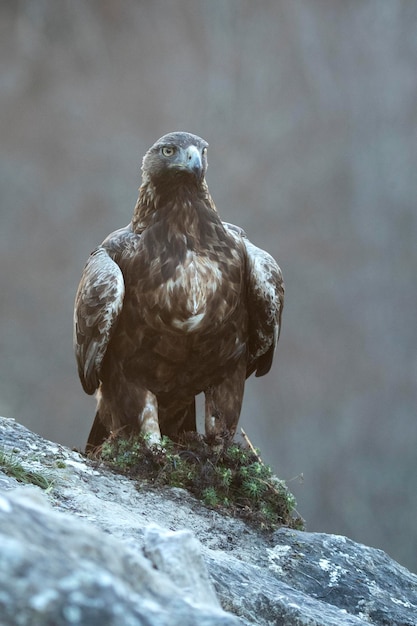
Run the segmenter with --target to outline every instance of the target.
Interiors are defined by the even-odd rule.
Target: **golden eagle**
[[[74,317],[74,343],[79,376],[85,392],[92,395],[97,390],[97,411],[87,444],[87,450],[98,447],[112,431],[141,432],[152,443],[159,441],[162,433],[177,440],[183,432],[196,430],[195,395],[205,393],[205,431],[209,438],[233,438],[241,410],[245,379],[254,372],[259,377],[269,372],[279,335],[284,296],[284,286],[280,269],[271,256],[251,243],[241,228],[221,221],[208,190],[205,178],[207,167],[207,141],[187,132],[173,132],[162,137],[148,151],[143,160],[141,185],[131,224],[110,234],[88,259],[76,295]]]

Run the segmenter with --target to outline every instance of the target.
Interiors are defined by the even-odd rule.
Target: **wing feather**
[[[265,375],[270,370],[275,350],[280,334],[282,313],[284,302],[284,293],[285,289],[281,269],[270,254],[251,243],[242,228],[230,224],[224,223],[225,228],[232,234],[243,241],[246,253],[247,263],[247,281],[246,285],[249,320],[249,356],[247,370],[247,376],[255,372],[257,377]]]
[[[107,349],[108,344],[117,323],[123,304],[125,289],[123,276],[119,267],[111,258],[103,247],[99,247],[90,256],[85,266],[75,299],[74,318],[74,345],[80,380],[85,391],[91,395],[99,386],[100,368]]]

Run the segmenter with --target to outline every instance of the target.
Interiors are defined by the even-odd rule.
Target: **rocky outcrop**
[[[414,626],[417,622],[417,578],[382,552],[353,542],[344,537],[282,529],[269,536],[259,534],[239,520],[226,517],[203,506],[186,492],[178,489],[153,490],[95,465],[77,453],[38,437],[11,419],[0,418],[0,449],[4,452],[0,469],[0,613],[2,626],[23,625],[116,624],[157,626],[172,625],[235,625],[335,626],[367,624]],[[45,488],[21,483],[25,479],[40,484]]]

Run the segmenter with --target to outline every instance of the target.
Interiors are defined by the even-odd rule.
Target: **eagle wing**
[[[267,374],[271,367],[276,346],[280,334],[282,313],[284,302],[284,284],[281,269],[271,255],[256,246],[249,241],[244,230],[237,226],[223,222],[226,229],[237,238],[241,238],[245,248],[247,265],[246,284],[247,305],[249,317],[249,355],[247,369],[247,378],[254,372],[257,377]]]
[[[119,267],[108,254],[105,248],[99,246],[90,256],[85,266],[75,299],[74,318],[74,344],[79,376],[85,392],[91,395],[98,388],[100,369],[110,339],[116,326],[123,304],[125,289],[124,279]]]

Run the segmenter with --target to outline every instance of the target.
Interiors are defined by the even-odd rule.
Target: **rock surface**
[[[339,626],[361,624],[415,626],[417,622],[417,577],[388,557],[384,552],[355,543],[345,537],[281,529],[270,536],[259,535],[241,521],[223,516],[204,507],[184,490],[138,488],[133,481],[97,466],[77,453],[41,438],[11,419],[0,418],[0,449],[28,470],[42,474],[50,484],[46,490],[30,485],[24,485],[0,470],[0,613],[2,626],[25,625],[113,624],[157,626],[176,625],[232,625]]]

